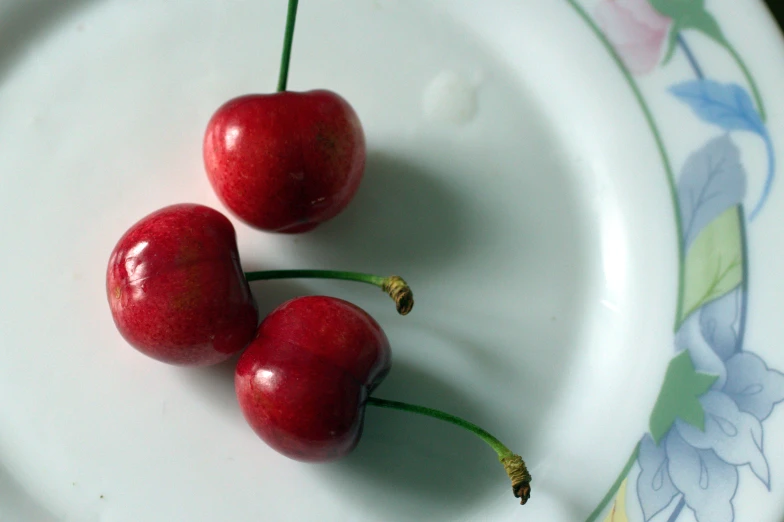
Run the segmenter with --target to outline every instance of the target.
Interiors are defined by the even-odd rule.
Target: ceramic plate
[[[469,434],[430,419],[368,407],[363,438],[355,452],[340,462],[318,465],[293,462],[267,448],[246,425],[234,397],[232,361],[209,369],[185,369],[159,364],[128,347],[112,325],[103,276],[110,251],[126,228],[151,211],[176,202],[199,202],[225,211],[209,187],[201,158],[201,140],[208,118],[221,103],[240,94],[274,90],[286,9],[285,1],[88,1],[4,0],[0,2],[0,331],[0,521],[130,522],[295,520],[348,521],[450,520],[779,522],[784,511],[784,444],[784,351],[780,350],[784,203],[775,160],[784,150],[784,41],[762,2],[645,0],[422,2],[395,0],[300,3],[289,89],[331,88],[351,102],[364,124],[369,152],[366,176],[356,198],[343,214],[312,232],[298,236],[264,235],[235,220],[243,268],[328,268],[403,275],[414,288],[418,304],[408,317],[399,317],[383,294],[352,283],[308,281],[253,283],[262,314],[293,295],[328,294],[354,301],[378,319],[394,346],[393,370],[375,395],[444,409],[483,426],[526,459],[533,477],[531,501],[520,508],[492,451]]]

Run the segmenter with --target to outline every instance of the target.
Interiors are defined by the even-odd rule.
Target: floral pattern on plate
[[[784,398],[784,374],[770,367],[744,344],[748,297],[748,249],[746,230],[764,208],[775,178],[775,153],[766,123],[764,104],[753,77],[740,56],[721,31],[720,24],[706,8],[704,0],[600,0],[591,16],[576,0],[567,0],[603,43],[623,73],[644,114],[658,147],[672,195],[675,221],[680,236],[678,301],[674,329],[674,353],[650,418],[650,429],[635,447],[623,471],[587,521],[623,522],[634,518],[627,507],[636,502],[645,522],[675,522],[690,510],[698,522],[734,522],[737,518],[733,501],[740,485],[739,468],[747,466],[769,490],[772,471],[765,456],[763,422]],[[694,76],[669,87],[669,93],[683,103],[685,111],[715,128],[715,135],[691,153],[676,175],[658,127],[633,75],[644,75],[666,65],[678,51],[684,55]],[[720,83],[702,69],[686,39],[690,31],[702,33],[730,54],[738,67],[740,83]],[[764,141],[767,158],[766,173],[747,172],[735,135],[749,132]],[[764,175],[764,186],[747,213],[745,202],[748,175]]]

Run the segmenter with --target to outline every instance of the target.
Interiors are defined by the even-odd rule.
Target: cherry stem
[[[292,270],[278,270],[246,272],[245,277],[248,282],[264,280],[302,278],[335,279],[367,283],[379,287],[395,301],[397,311],[401,315],[405,315],[410,312],[414,304],[413,293],[407,283],[400,277],[395,275],[386,277],[363,273],[327,270],[311,270],[296,269]]]
[[[525,504],[530,496],[530,487],[531,477],[522,458],[515,454],[495,437],[485,430],[478,426],[461,418],[436,409],[401,402],[369,397],[365,403],[374,406],[424,415],[456,425],[475,434],[492,448],[496,453],[512,483],[513,494],[521,500],[521,504]]]
[[[298,4],[298,0],[289,0],[284,40],[282,53],[277,92],[282,92],[286,91],[288,74],[293,38],[296,17]]]

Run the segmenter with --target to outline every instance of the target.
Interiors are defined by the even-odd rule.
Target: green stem
[[[724,40],[723,45],[732,56],[743,73],[752,91],[758,110],[761,119],[764,123],[766,120],[766,113],[760,92],[759,91],[757,85],[752,76],[743,59],[730,43]]]
[[[245,276],[248,281],[270,280],[279,279],[302,278],[335,279],[362,282],[381,287],[388,278],[370,274],[344,271],[324,270],[312,270],[295,269],[291,270],[277,270],[246,272]]]
[[[628,475],[639,454],[640,443],[638,442],[623,469],[610,489],[597,507],[589,516],[586,520],[586,522],[593,522],[598,518],[609,503],[615,496],[620,488],[621,485]]]
[[[491,447],[497,454],[500,459],[511,455],[514,453],[487,431],[476,425],[459,417],[435,409],[411,404],[397,401],[393,401],[369,397],[366,403],[374,406],[414,413],[427,416],[451,423],[475,434]]]
[[[684,277],[685,261],[683,243],[683,227],[681,213],[677,195],[677,187],[673,170],[660,133],[650,110],[643,97],[641,92],[634,79],[615,49],[598,26],[593,21],[584,9],[574,0],[567,0],[579,15],[592,30],[612,57],[629,85],[642,111],[653,136],[664,167],[674,213],[677,236],[678,278],[678,292],[674,325],[675,332],[681,326],[684,290]]]
[[[413,413],[430,417],[450,423],[466,430],[476,435],[494,450],[498,456],[512,482],[513,493],[516,497],[521,499],[521,504],[525,504],[530,496],[530,487],[531,477],[521,457],[515,454],[495,437],[485,430],[474,424],[461,418],[436,409],[401,402],[369,397],[366,404],[378,407]]]
[[[370,274],[344,271],[324,270],[312,270],[295,269],[291,270],[277,270],[246,272],[245,277],[248,282],[263,280],[302,278],[334,279],[361,282],[377,286],[389,295],[395,301],[398,313],[405,315],[410,312],[414,304],[413,294],[407,283],[399,276],[384,277]]]
[[[289,0],[285,33],[278,83],[277,92],[284,92],[286,89],[293,37],[298,4],[298,0]]]

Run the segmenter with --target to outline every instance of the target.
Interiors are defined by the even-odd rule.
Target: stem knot
[[[413,292],[405,281],[400,276],[390,276],[383,281],[382,290],[386,292],[395,302],[397,311],[401,315],[405,315],[410,312],[414,305]]]
[[[525,463],[519,455],[511,454],[499,459],[503,466],[512,483],[512,490],[515,497],[521,499],[521,505],[525,505],[530,497],[531,488],[530,485],[532,478],[526,467]]]

